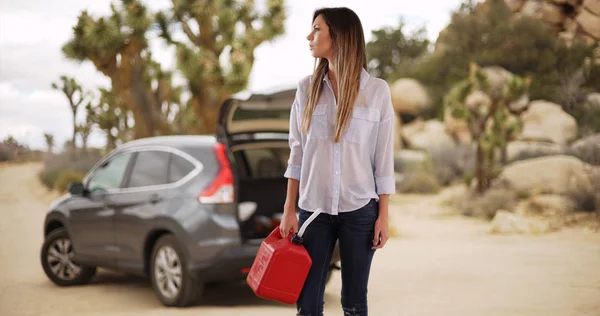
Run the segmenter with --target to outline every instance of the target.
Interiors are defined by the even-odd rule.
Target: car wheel
[[[150,265],[150,273],[153,288],[159,299],[165,306],[173,306],[182,307],[191,305],[196,302],[202,291],[203,285],[189,275],[187,259],[173,235],[164,235],[158,240],[153,248]]]
[[[96,271],[96,267],[79,264],[73,261],[74,253],[71,240],[65,229],[61,228],[53,231],[47,235],[41,250],[41,263],[44,271],[48,278],[54,283],[60,286],[70,286],[86,284],[92,279]]]

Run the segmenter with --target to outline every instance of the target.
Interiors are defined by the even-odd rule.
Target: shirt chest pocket
[[[309,129],[308,134],[308,138],[317,139],[326,139],[328,132],[327,125],[328,127],[327,120],[327,104],[317,104],[313,112]]]
[[[349,142],[359,144],[364,144],[376,135],[376,133],[380,119],[380,110],[371,108],[359,107],[355,107],[353,110],[352,117],[349,124],[346,138]]]

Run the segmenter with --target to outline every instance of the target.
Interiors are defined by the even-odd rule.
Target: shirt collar
[[[369,73],[363,68],[361,69],[361,73],[360,80],[359,89],[362,90],[364,89],[370,77]],[[329,84],[330,84],[330,82],[328,78],[328,72],[326,72],[323,80]]]

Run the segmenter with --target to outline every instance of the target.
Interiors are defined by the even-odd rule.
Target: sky
[[[87,90],[97,91],[98,87],[109,87],[109,81],[89,62],[80,63],[68,60],[61,53],[61,46],[70,39],[77,17],[83,9],[95,16],[107,15],[110,10],[110,0],[63,0],[59,1],[37,0],[0,0],[0,141],[10,135],[34,149],[46,149],[43,133],[50,133],[54,135],[56,147],[61,149],[63,143],[72,137],[72,114],[66,98],[62,93],[51,88],[52,82],[58,82],[60,75],[72,76]],[[264,89],[280,86],[293,86],[303,77],[311,73],[314,63],[308,48],[307,36],[313,11],[319,7],[346,6],[355,11],[360,17],[367,41],[371,40],[371,31],[386,26],[397,26],[401,18],[405,21],[407,28],[426,27],[429,39],[434,43],[440,31],[449,23],[451,12],[460,6],[461,0],[319,0],[286,0],[287,19],[285,23],[286,33],[271,42],[265,42],[255,50],[255,60],[248,89]],[[175,62],[172,49],[160,39],[151,39],[151,48],[154,56],[164,68],[173,69]],[[169,8],[171,1],[167,0],[144,1],[152,11]],[[89,146],[104,146],[104,136],[96,130],[89,139]],[[78,121],[84,120],[84,111],[79,110]],[[257,6],[265,5],[266,0],[257,0]]]

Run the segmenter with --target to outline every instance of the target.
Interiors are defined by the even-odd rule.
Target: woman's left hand
[[[389,237],[388,226],[388,220],[389,219],[380,217],[376,220],[374,228],[375,232],[373,241],[373,245],[372,249],[379,249],[383,248],[387,241]]]

